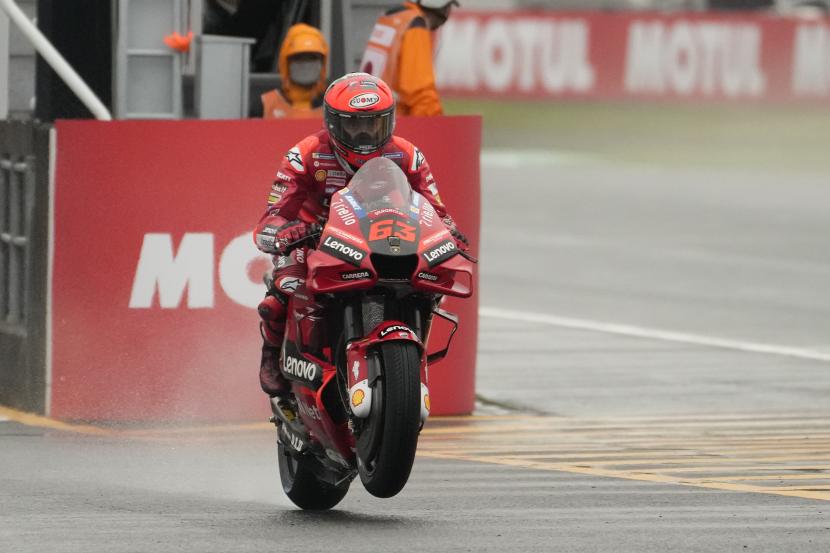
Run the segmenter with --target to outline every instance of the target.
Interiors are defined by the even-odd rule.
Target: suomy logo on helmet
[[[371,92],[363,93],[354,96],[349,102],[349,106],[356,109],[367,108],[375,105],[380,102],[380,97],[377,93]]]

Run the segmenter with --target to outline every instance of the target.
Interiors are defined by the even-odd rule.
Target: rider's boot
[[[262,390],[271,397],[280,397],[289,395],[291,390],[289,383],[279,368],[280,353],[281,349],[265,341],[262,347],[262,354],[260,366],[260,382]]]
[[[261,334],[263,338],[262,354],[260,366],[260,382],[262,390],[272,398],[272,406],[279,409],[289,421],[297,417],[291,396],[291,389],[290,384],[279,368],[281,347],[285,332],[285,298],[280,294],[272,289],[258,306],[258,311],[262,320],[260,324]]]
[[[275,346],[266,339],[263,344],[260,368],[260,384],[264,392],[269,395],[275,415],[277,408],[282,414],[284,419],[292,421],[297,417],[295,404],[291,391],[290,384],[279,368],[280,348]],[[265,330],[262,335],[266,335]]]

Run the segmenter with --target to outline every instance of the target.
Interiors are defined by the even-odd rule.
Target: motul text
[[[614,14],[590,12],[553,15],[525,12],[461,12],[454,13],[443,29],[441,46],[436,61],[436,77],[440,91],[449,94],[517,98],[563,97],[604,99],[659,98],[742,100],[830,99],[830,28],[826,20],[805,22],[791,18],[740,14]]]

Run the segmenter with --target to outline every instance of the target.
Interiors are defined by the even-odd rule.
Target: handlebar
[[[478,263],[478,259],[464,251],[463,250],[459,250],[459,254],[466,259],[476,264]]]

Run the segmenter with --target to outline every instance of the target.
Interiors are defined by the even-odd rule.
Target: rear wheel
[[[347,482],[340,487],[335,487],[321,481],[316,477],[312,468],[312,463],[318,462],[310,456],[294,456],[282,443],[278,443],[278,461],[280,478],[284,492],[293,503],[304,510],[323,510],[330,509],[339,503],[344,497],[348,491],[349,483]]]
[[[373,395],[372,410],[357,442],[358,467],[361,480],[368,492],[377,497],[392,497],[401,491],[408,479],[415,458],[420,424],[420,356],[416,343],[402,342],[384,342],[380,346],[381,376],[377,381]]]

